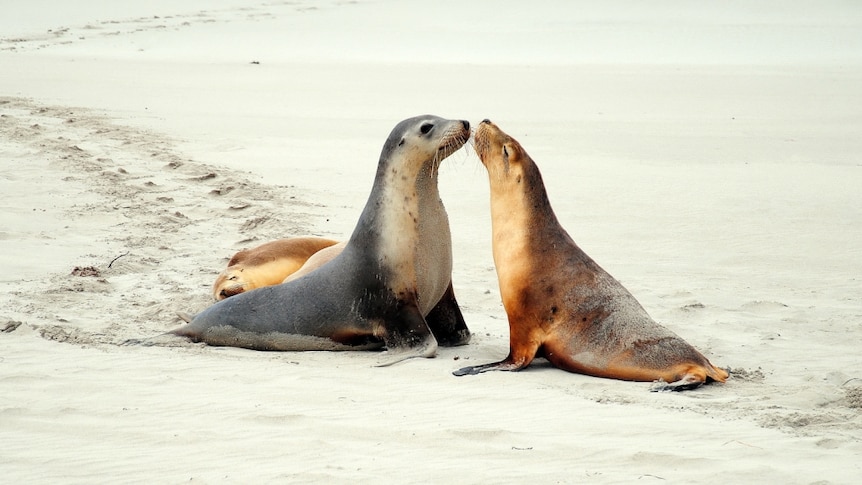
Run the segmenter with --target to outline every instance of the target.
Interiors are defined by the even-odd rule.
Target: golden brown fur
[[[322,249],[314,254],[297,270],[293,273],[287,276],[283,281],[286,282],[297,279],[313,271],[327,263],[333,259],[342,252],[347,243],[348,242],[344,241]]]
[[[301,268],[309,258],[322,249],[335,245],[337,241],[316,237],[295,237],[272,241],[253,248],[240,251],[231,258],[226,269],[219,274],[213,286],[213,296],[217,301],[253,289],[282,283],[284,279]]]
[[[474,374],[490,370],[518,370],[528,366],[536,356],[545,357],[554,365],[564,370],[602,377],[639,381],[665,381],[664,389],[680,390],[693,388],[711,380],[724,382],[728,376],[727,372],[712,365],[704,356],[675,334],[654,322],[629,292],[578,247],[559,223],[550,205],[538,167],[518,143],[486,119],[480,125],[475,134],[475,148],[488,173],[490,183],[494,259],[502,298],[510,325],[510,353],[504,361],[458,370],[455,375]]]

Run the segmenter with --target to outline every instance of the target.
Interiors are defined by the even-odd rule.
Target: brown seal
[[[344,249],[347,243],[348,242],[344,241],[322,249],[314,254],[298,269],[283,280],[285,283],[299,278],[317,269],[330,261],[340,254]]]
[[[487,171],[490,179],[493,251],[502,300],[508,317],[510,330],[510,352],[506,359],[500,362],[459,369],[454,375],[475,374],[491,370],[519,370],[528,366],[535,357],[545,357],[556,367],[569,371],[601,377],[638,381],[662,381],[652,390],[678,390],[691,389],[711,380],[725,382],[728,372],[714,366],[700,353],[674,333],[656,323],[630,293],[579,248],[559,223],[552,209],[538,168],[520,144],[488,120],[483,120],[475,134],[475,149]]]
[[[268,242],[256,247],[239,251],[229,260],[227,268],[220,273],[213,286],[213,295],[216,301],[254,289],[282,283],[285,278],[299,270],[314,254],[325,248],[335,245],[338,241],[317,237],[293,237]]]

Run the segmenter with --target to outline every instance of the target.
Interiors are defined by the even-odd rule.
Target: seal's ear
[[[502,155],[502,159],[503,173],[508,175],[510,168],[509,157],[509,153],[505,145],[506,144],[502,144],[500,150]]]
[[[404,145],[405,141],[405,138],[403,138],[399,141],[398,146],[400,146]]]

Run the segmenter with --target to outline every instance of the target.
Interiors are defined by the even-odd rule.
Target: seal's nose
[[[486,118],[484,119],[483,119],[481,123],[484,124],[489,124],[492,122],[488,119]]]
[[[462,125],[463,125],[465,130],[469,130],[470,129],[470,125],[469,121],[465,120],[462,120]]]

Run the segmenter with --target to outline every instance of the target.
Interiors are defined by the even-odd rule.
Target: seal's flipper
[[[522,365],[512,362],[508,359],[498,362],[475,366],[465,367],[452,372],[456,376],[475,375],[485,372],[492,371],[517,371],[523,369],[527,365]]]
[[[429,336],[431,337],[425,341],[419,346],[407,349],[388,350],[383,353],[376,367],[387,367],[406,360],[416,358],[432,358],[436,355],[437,343],[433,336]]]
[[[440,346],[457,346],[467,344],[470,340],[471,334],[465,322],[454,294],[452,283],[450,280],[448,288],[434,308],[429,313],[425,318],[427,324]]]
[[[188,339],[179,338],[175,335],[169,333],[165,333],[146,338],[129,338],[118,344],[121,346],[138,346],[149,347],[153,346],[168,347],[173,347],[186,346],[189,344]]]
[[[415,301],[409,302],[398,302],[398,310],[384,320],[383,325],[385,333],[383,339],[387,349],[386,356],[390,357],[394,355],[395,359],[387,359],[387,362],[379,364],[379,366],[387,366],[407,359],[421,357],[435,357],[438,344],[430,330]]]
[[[693,373],[688,373],[679,380],[672,382],[666,382],[662,380],[655,381],[650,388],[651,393],[652,392],[682,391],[696,389],[705,383],[706,379]]]
[[[462,368],[452,373],[457,376],[472,375],[490,371],[518,371],[527,367],[535,357],[539,346],[535,343],[534,345],[515,347],[510,346],[510,352],[506,359],[498,362]]]
[[[176,312],[177,316],[182,320],[187,323],[189,323],[194,319],[194,315],[192,315],[188,313],[180,311],[178,311],[179,312]]]

